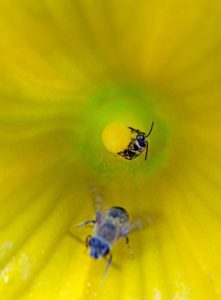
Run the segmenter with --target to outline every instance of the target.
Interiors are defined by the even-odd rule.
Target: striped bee
[[[147,135],[145,132],[141,132],[140,130],[132,128],[133,127],[127,127],[131,130],[132,134],[135,134],[135,137],[131,139],[131,140],[127,148],[126,149],[122,151],[117,153],[119,155],[128,160],[131,160],[137,157],[146,149],[145,157],[145,161],[147,159],[148,149],[148,144],[147,137],[150,136],[151,133],[153,128],[154,122],[152,122],[152,125]]]

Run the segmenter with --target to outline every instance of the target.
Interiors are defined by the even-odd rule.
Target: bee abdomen
[[[120,207],[112,207],[107,211],[107,215],[113,218],[118,218],[123,222],[127,222],[129,219],[129,215],[128,213],[124,208]]]

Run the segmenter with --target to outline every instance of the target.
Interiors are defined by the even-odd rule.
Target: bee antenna
[[[146,147],[145,160],[147,159],[148,149],[148,142],[146,142]]]
[[[151,133],[153,128],[154,122],[154,120],[151,125],[151,127],[149,133],[145,136],[148,137]]]

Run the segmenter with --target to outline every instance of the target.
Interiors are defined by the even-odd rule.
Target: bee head
[[[89,242],[90,250],[90,254],[92,258],[98,259],[98,258],[106,256],[109,252],[110,250],[109,246],[107,242],[101,238],[96,237],[92,237]]]
[[[141,147],[145,147],[145,143],[146,137],[145,133],[140,132],[137,136],[136,139],[140,146]]]

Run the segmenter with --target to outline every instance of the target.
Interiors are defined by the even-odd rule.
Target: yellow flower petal
[[[0,123],[1,165],[0,170],[1,202],[0,219],[0,298],[8,300],[15,299],[31,300],[42,299],[111,299],[140,300],[221,299],[220,252],[221,248],[220,159],[221,97],[220,70],[221,64],[220,33],[220,3],[206,0],[166,1],[139,2],[119,0],[106,1],[24,1],[2,1],[0,12],[0,92],[1,96]],[[84,238],[93,232],[91,228],[77,228],[77,224],[94,216],[91,192],[92,185],[97,185],[103,195],[105,208],[115,205],[126,207],[132,219],[140,218],[146,226],[130,235],[130,250],[122,239],[113,249],[113,261],[106,278],[102,277],[106,264],[105,260],[94,261],[85,250]],[[132,161],[120,160],[106,150],[102,142],[102,133],[106,125],[114,121],[146,131],[151,121],[156,123],[149,139],[149,151],[147,161],[141,156]]]

